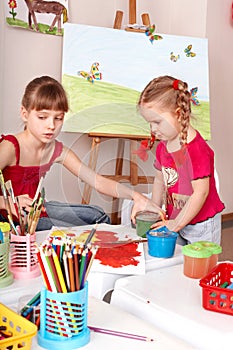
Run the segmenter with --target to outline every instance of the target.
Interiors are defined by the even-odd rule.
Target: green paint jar
[[[161,220],[161,218],[160,214],[148,211],[141,211],[136,214],[136,232],[138,236],[146,238],[146,232],[150,230],[153,223],[154,224],[156,222]]]

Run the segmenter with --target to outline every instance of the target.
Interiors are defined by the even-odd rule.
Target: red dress
[[[15,147],[16,163],[15,165],[5,167],[2,171],[4,178],[5,182],[11,180],[15,196],[23,195],[24,194],[28,194],[30,198],[34,198],[38,185],[39,181],[42,176],[45,177],[46,174],[50,169],[55,160],[62,152],[63,148],[63,144],[55,139],[55,146],[53,154],[49,162],[40,166],[20,166],[20,149],[19,144],[17,138],[13,135],[1,135],[0,142],[6,140],[12,143]],[[0,213],[6,217],[6,210],[0,210]],[[47,213],[42,212],[41,216],[47,216]]]

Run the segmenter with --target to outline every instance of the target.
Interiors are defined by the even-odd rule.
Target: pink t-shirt
[[[166,142],[162,141],[157,145],[156,154],[155,168],[162,171],[167,192],[167,214],[169,219],[175,219],[193,192],[191,180],[194,180],[209,177],[210,178],[209,193],[203,206],[199,212],[189,224],[193,224],[204,221],[214,216],[224,209],[224,205],[221,201],[217,192],[214,175],[214,153],[213,151],[202,137],[198,131],[195,138],[191,142],[187,144],[185,148],[172,153],[167,152]]]
[[[16,164],[12,166],[8,166],[2,170],[5,182],[11,180],[15,196],[18,196],[24,194],[28,194],[32,198],[34,198],[39,182],[40,178],[45,176],[50,169],[56,158],[61,154],[63,149],[63,145],[61,142],[55,141],[55,145],[53,154],[50,160],[47,164],[43,164],[39,166],[20,166],[20,149],[19,144],[17,138],[13,135],[2,135],[0,139],[0,143],[2,140],[6,140],[14,144],[15,150]],[[41,216],[46,216],[46,213],[42,212]],[[5,210],[0,212],[4,215]]]

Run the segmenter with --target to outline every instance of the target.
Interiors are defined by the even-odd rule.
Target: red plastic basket
[[[233,315],[233,289],[229,289],[225,287],[226,282],[229,287],[233,282],[233,263],[219,263],[210,273],[201,279],[200,278],[199,284],[202,288],[202,297],[203,307],[208,310],[226,314]]]

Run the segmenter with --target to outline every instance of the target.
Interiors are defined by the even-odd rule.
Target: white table
[[[202,306],[202,289],[199,285],[199,280],[186,277],[183,273],[183,264],[150,272],[143,276],[133,276],[120,279],[116,282],[111,299],[111,304],[117,306],[166,331],[186,341],[200,350],[210,350],[229,349],[233,341],[233,317],[225,314],[205,310]]]
[[[94,272],[92,269],[88,277],[89,287],[89,295],[94,296],[102,300],[106,294],[114,288],[115,282],[120,278],[128,276],[114,273]],[[155,270],[174,265],[183,263],[182,246],[177,244],[175,249],[174,256],[170,258],[158,258],[150,256],[148,253],[147,243],[143,243],[144,247],[145,261],[145,268],[146,272]],[[136,234],[136,229],[134,229],[130,226],[117,225],[99,224],[98,227],[99,230],[114,231],[124,232],[130,237],[137,239],[139,238]],[[37,233],[36,238],[37,242],[40,243],[48,236],[49,231],[41,231]],[[92,229],[95,225],[88,225],[86,226],[80,226],[79,229],[80,233],[85,230]]]
[[[87,350],[107,349],[116,350],[120,349],[135,350],[185,350],[194,349],[193,347],[181,340],[165,332],[164,332],[144,321],[111,305],[97,299],[93,297],[89,297],[88,302],[88,325],[101,328],[141,335],[154,339],[154,341],[150,342],[119,337],[115,336],[91,332],[90,343],[80,348]],[[21,281],[20,293],[21,294],[24,289],[24,294],[35,292],[39,283],[40,278],[37,278],[35,282],[30,284],[30,288]],[[9,290],[9,287],[3,303],[1,292],[0,299],[1,302],[15,310],[18,306],[12,303],[11,293],[15,293],[14,289]],[[32,341],[32,350],[40,350],[45,349],[38,345],[37,336],[35,336]]]

